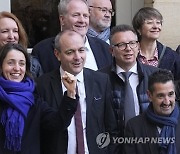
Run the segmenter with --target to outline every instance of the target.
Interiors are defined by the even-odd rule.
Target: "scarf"
[[[160,137],[165,138],[175,138],[175,127],[177,124],[178,123],[179,109],[177,105],[178,104],[176,104],[174,109],[172,113],[168,117],[164,116],[160,116],[154,113],[153,108],[151,103],[146,111],[146,114],[149,120],[150,120],[155,124],[158,126],[159,125],[163,125],[160,135]],[[163,153],[172,154],[176,154],[176,147],[175,143],[167,143],[162,142],[159,146],[160,146],[161,150]]]
[[[24,81],[20,82],[14,82],[6,79],[2,77],[0,77],[0,98],[1,102],[5,103],[5,108],[2,113],[1,120],[1,122],[5,129],[5,143],[4,145],[7,149],[15,151],[20,151],[21,149],[21,141],[24,128],[24,120],[27,116],[29,109],[34,103],[34,98],[33,94],[34,88],[34,82],[30,78],[26,78]]]
[[[87,35],[92,37],[96,37],[104,41],[107,41],[109,39],[110,33],[110,28],[107,28],[102,32],[100,34],[93,30],[94,29],[89,28],[87,34]]]

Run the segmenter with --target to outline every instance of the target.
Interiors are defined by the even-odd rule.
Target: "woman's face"
[[[4,77],[8,80],[14,81],[17,82],[21,82],[23,79],[25,75],[26,69],[26,60],[24,54],[20,51],[13,49],[9,51],[6,56],[2,64],[2,72]]]
[[[142,39],[157,40],[159,38],[162,27],[162,21],[155,18],[150,18],[152,19],[146,19],[143,24],[141,30],[140,28],[139,32],[141,35]]]
[[[0,47],[1,47],[10,42],[11,43],[18,43],[19,41],[18,27],[16,23],[13,19],[5,17],[6,18],[1,18],[0,21]]]

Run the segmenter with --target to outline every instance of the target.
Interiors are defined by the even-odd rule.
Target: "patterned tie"
[[[74,116],[75,120],[76,134],[76,139],[77,147],[76,151],[77,149],[77,154],[85,154],[84,144],[83,129],[82,120],[81,113],[81,109],[80,102],[78,102],[77,110],[76,111]],[[76,85],[76,92],[78,95],[78,88]]]
[[[125,83],[125,96],[124,105],[125,121],[125,126],[127,122],[127,121],[132,118],[135,117],[136,114],[135,113],[134,101],[133,92],[131,86],[129,82],[129,78],[132,73],[133,72],[122,72],[123,77],[124,75]]]

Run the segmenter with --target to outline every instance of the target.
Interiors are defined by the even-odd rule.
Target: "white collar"
[[[76,75],[76,79],[80,82],[83,83],[84,81],[83,70],[82,68],[81,72]],[[63,75],[65,71],[63,70],[61,66],[60,67],[60,73],[62,78],[62,74]]]
[[[138,74],[137,67],[137,61],[133,66],[134,67],[130,67],[132,68],[128,71],[135,73],[133,74]],[[125,70],[124,70],[119,66],[116,64],[116,73],[119,74],[122,72],[125,72]]]

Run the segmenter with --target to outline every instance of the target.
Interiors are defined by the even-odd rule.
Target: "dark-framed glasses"
[[[113,9],[109,9],[105,7],[101,7],[89,6],[90,7],[94,8],[99,9],[99,12],[100,10],[103,14],[107,14],[108,11],[111,15],[112,16],[116,15],[115,14],[114,10]]]
[[[118,43],[114,45],[112,45],[112,47],[116,47],[120,50],[125,50],[127,47],[128,44],[130,48],[133,49],[137,47],[138,43],[138,41],[131,41],[127,43]]]

